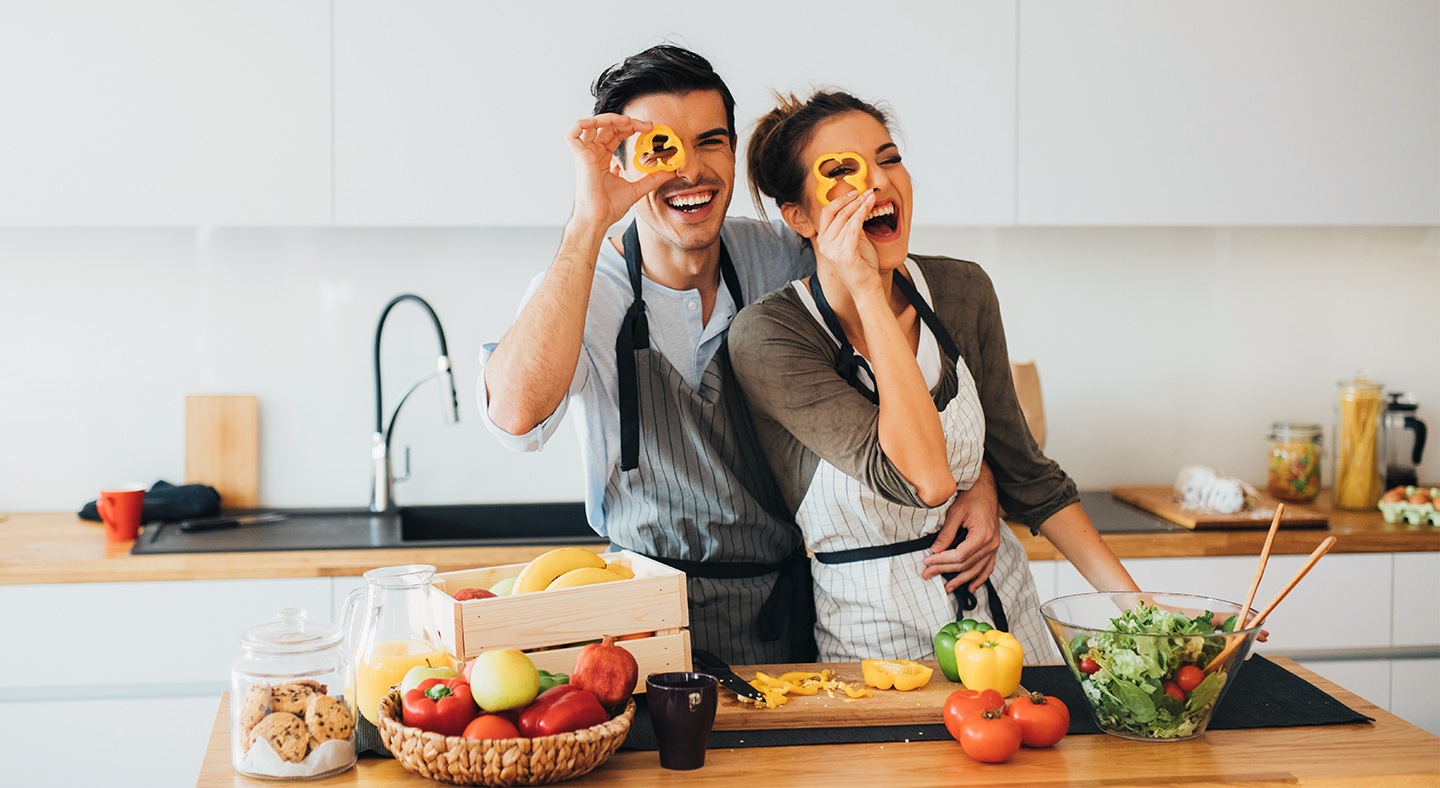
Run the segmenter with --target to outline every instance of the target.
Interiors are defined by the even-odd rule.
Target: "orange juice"
[[[378,726],[378,704],[394,685],[402,681],[405,675],[411,668],[419,666],[439,666],[454,667],[454,662],[445,652],[424,641],[384,641],[376,643],[373,649],[357,656],[355,671],[357,706],[366,719]]]

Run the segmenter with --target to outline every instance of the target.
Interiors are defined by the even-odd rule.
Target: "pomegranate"
[[[570,677],[570,685],[593,692],[602,705],[611,712],[621,707],[634,692],[637,684],[639,668],[635,658],[629,651],[615,644],[614,637],[603,636],[602,643],[587,645],[577,654],[575,666]]]

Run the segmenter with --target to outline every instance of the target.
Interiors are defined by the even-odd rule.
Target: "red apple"
[[[463,601],[477,599],[493,598],[498,595],[490,590],[479,588],[461,588],[452,597],[458,601]]]
[[[584,646],[577,655],[575,666],[570,678],[570,685],[593,692],[604,707],[612,712],[623,705],[635,690],[638,679],[638,664],[634,656],[627,650],[615,644],[614,638],[606,635],[601,643]]]

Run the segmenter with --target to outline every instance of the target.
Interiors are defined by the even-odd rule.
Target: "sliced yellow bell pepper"
[[[820,205],[828,205],[831,201],[829,195],[839,180],[847,183],[857,192],[864,192],[867,188],[868,169],[864,158],[853,152],[823,154],[814,163],[812,170],[817,182],[815,194]],[[840,178],[828,177],[822,170],[823,166],[831,161],[843,164],[847,160],[855,161],[856,165],[853,172]]]
[[[900,691],[909,691],[926,685],[931,677],[933,669],[912,660],[896,660],[866,659],[861,662],[862,674],[867,685],[884,690],[893,688]]]
[[[651,131],[642,134],[636,143],[633,163],[637,169],[648,174],[661,171],[674,172],[684,166],[686,158],[684,147],[679,138],[669,126],[662,124],[654,124]],[[671,151],[667,156],[666,151]]]
[[[1019,687],[1024,657],[1023,647],[1014,636],[1006,632],[993,629],[985,632],[975,631],[965,632],[955,643],[955,661],[960,678],[965,687],[972,690],[994,689],[1006,698],[1014,694]]]

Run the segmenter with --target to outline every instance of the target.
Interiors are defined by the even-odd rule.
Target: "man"
[[[577,167],[576,200],[553,264],[533,285],[515,323],[500,342],[483,350],[479,400],[490,431],[514,449],[537,451],[558,425],[571,399],[578,406],[587,486],[587,518],[614,545],[658,559],[687,573],[693,645],[736,663],[795,662],[813,656],[813,602],[804,547],[758,444],[723,343],[731,320],[742,305],[814,269],[813,254],[785,227],[725,217],[733,193],[736,138],[731,92],[705,59],[682,48],[661,44],[606,70],[594,84],[595,116],[577,122],[566,137]],[[950,586],[988,576],[998,542],[993,484],[957,500],[936,547],[947,547],[963,521],[974,535],[959,548],[938,553],[927,573],[960,572]],[[669,125],[684,148],[684,163],[677,171],[642,174],[630,159],[629,137],[650,131],[653,124]],[[635,220],[620,237],[604,235],[634,207]]]

